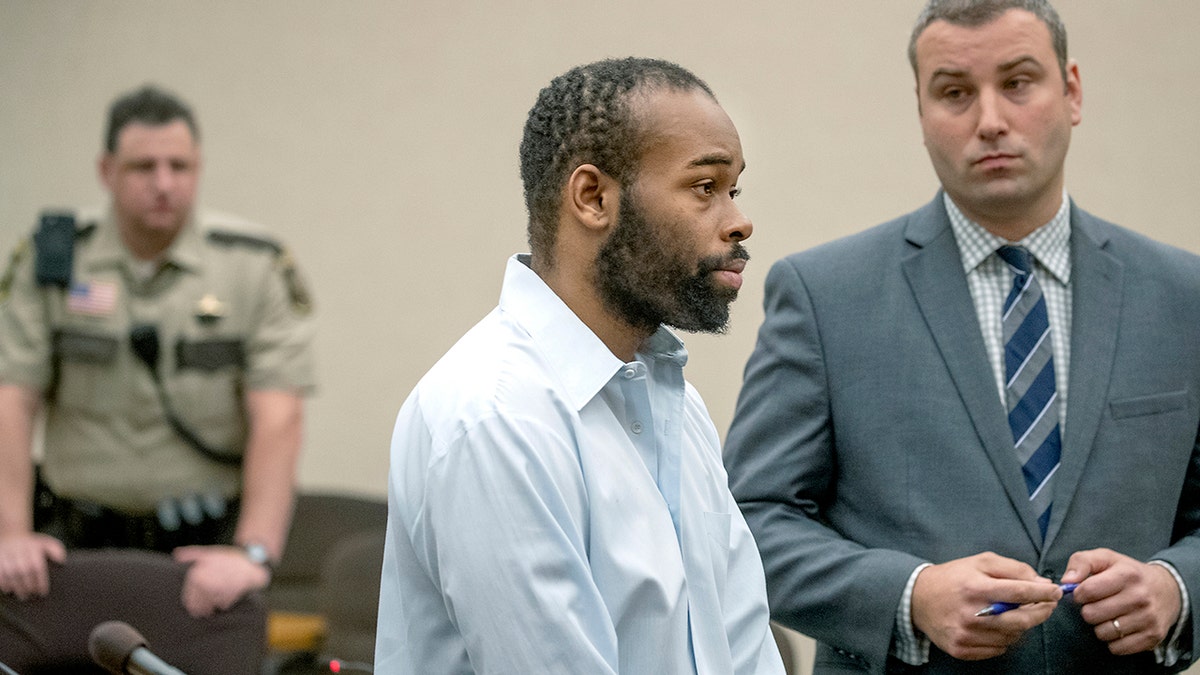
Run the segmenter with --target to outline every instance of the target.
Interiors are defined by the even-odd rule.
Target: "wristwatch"
[[[252,562],[262,566],[272,573],[274,572],[274,567],[269,553],[264,545],[257,543],[247,543],[241,547],[247,558]]]

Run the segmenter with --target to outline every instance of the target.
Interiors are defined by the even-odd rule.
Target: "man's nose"
[[[733,241],[741,241],[749,238],[753,231],[753,225],[751,221],[735,203],[732,208],[734,209],[734,217],[728,225],[722,231],[723,239]]]
[[[175,179],[175,173],[170,165],[166,163],[162,163],[155,166],[153,174],[153,184],[156,190],[165,191],[172,186]]]
[[[977,100],[978,108],[977,135],[984,140],[992,140],[1007,133],[1007,122],[1004,97],[992,89],[985,89],[980,92]]]

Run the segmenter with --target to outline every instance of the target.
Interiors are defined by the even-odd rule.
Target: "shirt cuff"
[[[1179,587],[1181,602],[1180,614],[1170,635],[1163,643],[1155,647],[1154,651],[1157,663],[1167,667],[1175,666],[1184,651],[1179,643],[1181,637],[1190,617],[1190,603],[1186,584],[1176,569],[1166,561],[1152,560],[1149,564],[1161,566],[1172,575]]]
[[[930,650],[930,641],[927,637],[918,634],[912,622],[911,606],[913,590],[919,573],[933,564],[925,563],[918,566],[909,577],[896,613],[896,623],[893,635],[891,655],[909,665],[918,666],[928,662]]]

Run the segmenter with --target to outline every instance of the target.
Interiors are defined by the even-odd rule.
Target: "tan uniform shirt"
[[[246,440],[247,424],[243,395],[247,389],[310,390],[313,385],[310,303],[289,255],[260,230],[229,217],[198,213],[183,229],[160,263],[147,264],[134,258],[123,245],[111,215],[92,223],[81,219],[77,227],[70,289],[36,284],[32,246],[15,254],[0,288],[0,381],[32,387],[47,395],[44,474],[53,491],[65,497],[90,501],[135,514],[152,512],[160,500],[192,494],[240,494],[240,467],[216,463],[193,448],[168,424],[151,373],[130,347],[130,329],[142,323],[156,326],[160,341],[159,368],[169,402],[183,422],[212,448],[240,456]]]

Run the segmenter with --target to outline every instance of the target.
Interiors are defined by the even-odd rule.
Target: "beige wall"
[[[292,244],[315,288],[320,310],[320,392],[312,401],[301,481],[304,486],[384,493],[389,430],[396,410],[421,374],[495,302],[505,256],[524,247],[524,216],[515,157],[521,125],[538,89],[565,68],[598,58],[634,54],[674,59],[708,79],[741,131],[749,168],[742,179],[744,207],[756,222],[748,280],[728,337],[688,336],[693,357],[688,371],[724,432],[760,318],[761,285],[769,263],[789,252],[853,232],[921,205],[937,188],[921,143],[905,50],[908,30],[922,0],[632,1],[589,4],[559,0],[483,3],[295,0],[175,2],[150,1],[0,0],[0,249],[7,251],[45,206],[95,204],[104,198],[93,176],[104,108],[114,94],[149,80],[174,88],[195,105],[204,131],[206,204],[268,223]],[[1068,172],[1069,189],[1086,209],[1199,253],[1200,99],[1200,4],[1192,0],[1059,0],[1085,88],[1084,123],[1076,131]]]
[[[760,318],[761,285],[769,263],[787,253],[864,228],[926,202],[937,188],[920,139],[905,49],[908,30],[922,0],[787,0],[746,3],[642,0],[588,4],[555,0],[495,2],[160,1],[0,0],[0,249],[8,250],[44,206],[94,204],[104,198],[93,175],[105,106],[114,94],[151,79],[176,89],[193,103],[201,119],[207,165],[201,194],[208,205],[262,221],[291,242],[315,289],[320,311],[320,391],[312,401],[301,481],[305,486],[384,492],[388,437],[395,412],[419,376],[495,302],[506,255],[524,248],[524,217],[515,155],[523,119],[539,88],[572,64],[633,53],[677,60],[708,80],[740,129],[748,162],[743,205],[758,227],[749,245],[755,258],[728,337],[688,336],[693,358],[688,370],[724,432]],[[1200,4],[1191,0],[1060,0],[1085,90],[1084,121],[1075,136],[1068,176],[1070,190],[1086,208],[1162,239],[1199,252],[1200,172],[1200,40]]]

